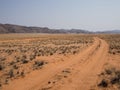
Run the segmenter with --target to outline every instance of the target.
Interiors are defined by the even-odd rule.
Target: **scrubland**
[[[119,90],[120,88],[120,64],[119,66],[120,60],[120,35],[118,34],[104,34],[100,35],[86,34],[1,34],[0,37],[0,89],[3,90],[16,90],[55,90],[59,88],[59,90],[67,90],[65,89],[72,90],[90,90],[88,89],[97,90]],[[32,78],[33,82],[29,82]]]
[[[120,54],[120,34],[112,34],[114,35],[110,34],[112,35],[101,35],[101,38],[105,40],[106,40],[109,45],[109,53],[112,54]]]
[[[104,39],[109,45],[108,56],[107,61],[104,66],[103,69],[103,71],[98,75],[99,79],[98,78],[97,87],[99,87],[95,89],[98,90],[96,89],[104,90],[119,90],[120,88],[120,67],[119,62],[120,64],[120,34],[111,34],[109,35],[101,35],[100,38]]]
[[[91,44],[93,43],[93,38],[88,35],[51,35],[33,34],[10,34],[6,35],[6,34],[0,36],[0,74],[0,87],[5,84],[9,84],[13,79],[16,79],[20,77],[23,77],[34,70],[41,69],[44,65],[49,63],[50,62],[49,59],[47,60],[42,59],[42,58],[47,57],[51,57],[51,56],[56,58],[56,56],[62,56],[73,55],[78,53],[83,49],[87,47]]]

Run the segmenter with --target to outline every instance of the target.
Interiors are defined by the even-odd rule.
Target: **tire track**
[[[85,60],[83,61],[85,62],[75,64],[67,68],[71,69],[68,71],[70,72],[68,76],[66,77],[64,77],[65,75],[61,73],[61,78],[56,84],[54,83],[51,84],[51,83],[46,84],[42,89],[38,89],[41,90],[67,90],[65,89],[72,90],[89,90],[90,88],[95,82],[97,78],[97,74],[98,75],[100,71],[101,73],[102,66],[103,66],[105,62],[104,60],[106,59],[108,48],[108,46],[106,42],[98,38],[96,39],[99,40],[99,44],[94,48],[92,49],[94,50],[87,55]],[[57,78],[53,77],[55,78],[51,80],[51,81],[55,82]]]
[[[92,70],[96,70],[95,71],[95,76],[97,72],[98,74],[97,70],[100,70],[102,66],[104,63],[104,61],[99,59],[105,59],[106,57],[107,51],[108,46],[107,46],[106,42],[96,37],[93,39],[95,39],[94,44],[89,47],[85,50],[79,53],[79,54],[69,58],[71,60],[66,60],[60,63],[58,63],[54,64],[54,63],[46,65],[43,69],[36,71],[34,71],[28,75],[24,78],[23,78],[16,80],[12,81],[10,84],[5,87],[3,87],[3,90],[50,90],[67,90],[65,89],[71,90],[87,90],[87,88],[84,89],[84,86],[84,84],[88,82],[86,78],[91,78],[92,81],[91,75],[92,76],[94,75],[94,71],[93,73]],[[61,77],[60,80],[56,81],[55,83],[50,86],[48,85],[51,84],[51,81],[55,81],[57,77],[58,78]],[[97,66],[99,69],[95,69]],[[64,85],[60,83],[63,82],[64,84]],[[64,77],[66,75],[67,79]],[[71,83],[68,82],[71,80]],[[84,82],[84,83],[82,82],[83,80]],[[96,65],[99,64],[101,65]],[[82,88],[83,88],[83,89],[79,89]],[[78,80],[79,78],[79,82]],[[67,70],[68,69],[70,70]],[[69,72],[71,73],[68,73]],[[59,82],[60,81],[62,82]]]
[[[64,84],[59,84],[53,87],[51,90],[67,90],[65,89],[72,90],[89,90],[91,89],[91,85],[92,86],[96,83],[97,77],[97,75],[101,72],[102,68],[102,67],[105,63],[107,61],[105,61],[107,58],[108,46],[106,42],[100,39],[99,38],[100,43],[98,47],[99,48],[94,49],[96,50],[88,60],[84,63],[82,63],[82,66],[78,65],[77,65],[73,68],[77,68],[75,73],[75,70],[72,75],[65,81],[64,80]]]

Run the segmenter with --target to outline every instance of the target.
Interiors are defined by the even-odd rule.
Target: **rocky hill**
[[[88,31],[77,29],[66,30],[62,29],[50,29],[46,27],[30,27],[17,25],[9,24],[0,24],[0,33],[91,33]]]
[[[88,34],[92,33],[97,34],[120,34],[120,30],[107,30],[103,31],[91,32],[86,30],[78,29],[68,29],[70,30],[62,29],[50,29],[46,27],[30,27],[18,25],[8,24],[0,24],[0,31],[1,35],[3,33],[48,33],[52,34],[59,33],[57,34],[62,33],[76,33],[80,34],[78,33]]]

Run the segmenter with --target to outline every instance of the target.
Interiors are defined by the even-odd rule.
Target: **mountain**
[[[64,29],[50,29],[46,27],[30,27],[18,25],[8,24],[0,24],[0,33],[48,33],[52,34],[56,33],[60,34],[58,33],[64,33],[62,34],[67,33],[71,33],[80,34],[78,33],[88,34],[92,33],[97,34],[120,34],[120,30],[113,30],[103,31],[91,32],[86,30],[76,29],[68,29],[70,30]]]
[[[0,33],[91,33],[91,32],[79,29],[73,29],[69,30],[61,29],[50,29],[46,27],[30,27],[17,25],[9,24],[0,24]]]
[[[102,31],[92,32],[95,34],[120,34],[120,30],[104,30],[106,31]]]
[[[120,34],[120,30],[110,30],[101,32],[99,33],[111,34]]]

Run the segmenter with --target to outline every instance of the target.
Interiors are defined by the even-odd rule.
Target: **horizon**
[[[43,28],[47,28],[53,30],[73,30],[71,29],[76,30],[80,30],[92,32],[98,32],[111,31],[120,31],[120,29],[108,30],[100,30],[92,31],[83,29],[77,28],[71,28],[67,29],[66,27],[66,29],[62,28],[52,28],[46,27],[34,26],[28,26],[16,24],[4,23],[0,23],[0,24],[7,25],[5,24],[11,25],[15,25],[28,27],[34,27]]]
[[[119,0],[110,0],[112,1],[106,0],[98,0],[100,1],[94,0],[89,0],[91,1],[85,0],[64,0],[58,1],[60,0],[45,0],[47,1],[39,0],[34,1],[30,0],[20,0],[22,1],[13,0],[9,1],[5,0],[1,0],[0,7],[0,23],[7,24],[5,23],[11,24],[27,26],[28,26],[47,27],[51,29],[79,29],[91,31],[97,31],[116,30],[120,30],[120,10],[119,12],[120,4],[119,6],[120,2]]]

